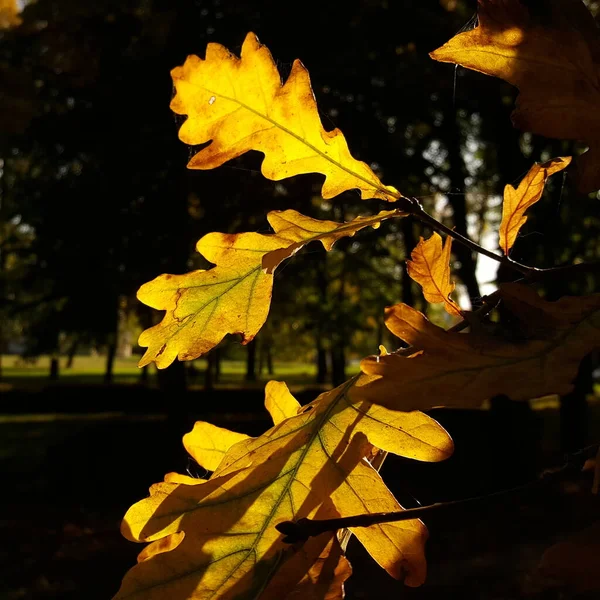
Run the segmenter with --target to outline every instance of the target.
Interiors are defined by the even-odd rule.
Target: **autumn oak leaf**
[[[345,597],[344,590],[344,583],[352,575],[352,568],[345,556],[335,535],[331,533],[324,533],[296,547],[291,547],[285,551],[290,557],[284,555],[281,562],[281,567],[268,585],[261,598],[267,598],[290,600],[341,600]]]
[[[176,94],[171,103],[171,108],[175,113],[188,116],[179,133],[180,140],[190,145],[209,144],[193,156],[187,166],[192,169],[212,169],[251,150],[263,153],[262,173],[267,179],[279,180],[301,174],[318,173],[326,175],[321,194],[327,199],[351,189],[359,189],[362,198],[376,198],[394,202],[401,196],[395,188],[384,185],[366,163],[353,159],[341,130],[325,131],[321,123],[308,72],[299,60],[295,61],[287,81],[283,85],[275,63],[268,49],[260,43],[252,32],[245,37],[239,59],[218,43],[208,43],[205,60],[193,55],[188,57],[183,66],[175,68],[172,73]]]
[[[510,185],[506,185],[504,192],[504,198],[499,237],[499,244],[506,256],[516,241],[518,233],[527,220],[524,213],[542,197],[546,180],[551,175],[566,168],[571,163],[571,157],[559,157],[541,164],[536,164],[532,167],[516,189]]]
[[[199,240],[196,248],[205,258],[216,265],[213,269],[195,271],[182,275],[165,274],[142,286],[137,295],[138,299],[152,308],[166,311],[163,321],[141,333],[138,344],[148,348],[138,365],[143,366],[154,361],[158,368],[166,368],[176,359],[191,360],[209,351],[228,334],[241,334],[244,345],[251,341],[263,325],[269,312],[273,282],[273,272],[282,261],[292,256],[305,245],[313,241],[320,241],[327,250],[331,249],[336,240],[349,236],[366,227],[378,227],[383,220],[404,215],[400,210],[382,211],[376,215],[360,217],[345,223],[318,220],[303,215],[293,210],[269,212],[267,218],[276,233],[271,234],[247,233],[232,234],[210,233]]]
[[[576,174],[578,187],[581,192],[587,193],[600,188],[600,52],[600,32],[590,12],[580,0],[550,0],[535,10],[519,0],[478,0],[478,25],[472,30],[460,33],[430,55],[435,60],[457,64],[504,80],[516,86],[520,91],[512,117],[516,128],[552,138],[584,141],[590,149],[576,161]]]
[[[600,346],[600,294],[580,297],[565,297],[555,302],[545,301],[532,290],[522,284],[502,284],[500,295],[513,317],[521,323],[522,340],[512,341],[478,333],[462,333],[447,331],[429,322],[423,314],[402,303],[386,309],[386,325],[392,333],[411,346],[407,349],[381,356],[368,357],[361,362],[361,369],[366,376],[358,381],[353,392],[367,400],[397,410],[422,410],[437,406],[477,407],[483,401],[497,395],[505,395],[515,400],[525,400],[549,394],[566,394],[572,390],[572,383],[582,358]],[[526,324],[531,314],[536,315],[533,325]],[[543,320],[544,328],[537,326]]]
[[[306,518],[330,518],[367,513],[402,510],[399,504],[365,457],[372,455],[373,446],[402,456],[425,461],[444,460],[454,449],[447,432],[423,412],[397,412],[354,398],[355,380],[351,380],[303,407],[292,397],[284,383],[269,382],[266,392],[276,425],[261,436],[233,443],[209,480],[188,483],[162,482],[151,486],[150,496],[129,508],[121,530],[129,540],[151,543],[151,557],[140,561],[125,577],[115,600],[136,599],[202,600],[217,597],[223,600],[255,596],[262,589],[261,600],[315,597],[309,590],[319,583],[331,599],[342,598],[340,587],[350,571],[333,544],[328,550],[332,536],[324,535],[309,541],[300,553],[283,542],[283,537],[274,526],[281,522]],[[371,555],[387,572],[413,586],[421,584],[425,576],[424,544],[427,536],[425,526],[416,519],[351,530]],[[214,460],[214,441],[206,441],[203,428],[195,427],[185,445],[196,448],[200,464]],[[304,593],[294,596],[291,586],[303,585]],[[328,573],[330,585],[317,574]],[[162,546],[152,546],[163,539]]]
[[[431,303],[443,303],[446,311],[453,316],[461,316],[460,307],[450,298],[450,294],[454,291],[455,285],[450,278],[451,237],[447,237],[443,245],[441,236],[435,232],[426,241],[421,237],[419,242],[411,254],[411,260],[407,261],[407,270],[410,277],[421,286],[426,300]]]

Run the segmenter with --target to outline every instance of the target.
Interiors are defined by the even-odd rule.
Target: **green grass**
[[[275,362],[273,376],[264,372],[257,382],[250,383],[245,381],[246,366],[244,361],[224,360],[221,366],[221,378],[217,388],[262,388],[265,382],[271,379],[283,380],[293,387],[314,386],[316,371],[314,364],[297,362]],[[5,389],[13,387],[33,389],[49,385],[50,356],[41,356],[33,362],[25,362],[17,356],[6,356],[2,357],[2,377],[0,385]],[[67,358],[60,357],[59,384],[80,384],[99,385],[103,383],[106,357],[102,356],[76,356],[72,368],[66,368]],[[135,356],[130,358],[119,358],[115,360],[113,372],[113,383],[118,384],[132,385],[140,382],[141,370],[136,366],[140,357]],[[190,388],[203,387],[206,360],[200,359],[188,364],[188,381]],[[148,382],[150,386],[156,386],[156,368],[149,365]],[[348,376],[358,372],[358,364],[351,364],[348,369]]]

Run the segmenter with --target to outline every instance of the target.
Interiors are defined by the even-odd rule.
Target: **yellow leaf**
[[[514,243],[519,231],[526,221],[525,211],[538,201],[542,196],[547,178],[553,174],[567,167],[571,161],[571,157],[559,157],[541,164],[536,163],[529,171],[516,189],[510,185],[506,185],[504,192],[504,198],[499,245],[507,256]]]
[[[196,485],[201,482],[205,481],[205,479],[177,473],[171,472],[165,475],[164,480],[165,482],[174,483],[178,483],[190,485]]]
[[[518,284],[504,284],[500,290],[502,299],[519,323],[520,332],[524,339],[516,342],[470,333],[448,332],[434,325],[421,313],[402,303],[386,310],[386,326],[397,336],[412,346],[408,349],[387,355],[368,357],[361,362],[361,369],[367,376],[357,383],[355,393],[367,400],[398,410],[421,410],[437,406],[477,407],[483,400],[502,394],[516,400],[525,400],[549,394],[565,394],[572,390],[572,383],[582,358],[600,345],[600,294],[584,297],[565,297],[556,302],[547,302],[526,286]],[[530,325],[527,319],[533,314],[537,315]]]
[[[283,85],[276,66],[268,49],[261,45],[254,33],[248,33],[239,59],[220,44],[208,43],[205,59],[190,55],[183,66],[173,69],[172,73],[176,94],[171,103],[171,108],[175,113],[189,116],[179,131],[180,139],[190,145],[211,143],[193,156],[187,167],[194,169],[212,169],[251,150],[262,152],[265,156],[262,166],[262,174],[273,181],[300,174],[320,173],[326,176],[322,191],[323,198],[330,198],[350,189],[358,189],[362,197],[395,201],[401,196],[395,188],[383,185],[367,164],[352,157],[341,130],[325,131],[322,126],[307,70],[299,60],[295,61],[288,79]]]
[[[138,365],[143,366],[154,361],[158,368],[166,368],[176,359],[191,360],[209,351],[221,341],[226,334],[242,334],[244,344],[251,341],[265,322],[270,306],[274,270],[281,261],[291,256],[303,246],[313,241],[321,241],[326,249],[330,250],[336,240],[342,237],[351,236],[364,227],[378,227],[383,220],[405,215],[399,210],[384,211],[369,217],[359,217],[344,224],[310,218],[292,210],[270,212],[267,217],[274,230],[274,234],[245,233],[235,234],[210,233],[199,240],[197,250],[216,267],[205,271],[199,270],[182,275],[165,274],[142,286],[138,292],[138,299],[153,308],[167,311],[161,323],[144,331],[139,338],[139,345],[149,347]]]
[[[280,248],[264,254],[261,266],[270,274],[284,260],[292,256],[310,241],[320,240],[327,251],[331,250],[336,241],[344,237],[351,237],[358,231],[368,226],[376,230],[385,219],[406,216],[403,212],[398,210],[382,211],[375,215],[357,217],[351,221],[341,224],[333,221],[317,220],[303,215],[293,210],[273,211],[268,215],[269,222],[278,235],[285,239],[288,243]]]
[[[183,443],[186,450],[199,465],[210,471],[215,471],[218,467],[227,451],[230,447],[239,442],[250,438],[247,435],[238,433],[213,425],[210,423],[200,421],[195,423],[193,430],[183,437]]]
[[[219,468],[208,481],[195,485],[160,483],[151,487],[150,497],[135,504],[126,515],[121,529],[129,540],[152,542],[183,530],[185,537],[173,551],[160,553],[132,568],[125,578],[116,599],[134,598],[152,600],[167,597],[171,600],[227,599],[250,595],[276,581],[276,572],[287,564],[289,549],[274,526],[281,522],[306,517],[328,518],[402,509],[377,473],[364,458],[371,455],[373,445],[393,453],[420,460],[435,461],[445,459],[452,451],[452,443],[446,432],[431,418],[419,412],[407,413],[394,412],[353,397],[354,385],[350,382],[323,394],[297,414],[280,422],[258,438],[242,441],[230,448]],[[374,559],[393,576],[405,578],[407,585],[419,585],[425,577],[424,545],[427,530],[419,520],[412,520],[354,529],[354,533]],[[261,600],[279,600],[280,595],[261,595]],[[309,561],[316,560],[319,554],[310,550]],[[284,393],[283,383],[270,392]],[[276,420],[282,412],[279,407],[273,414]]]
[[[534,13],[520,0],[506,0],[502,2],[491,0],[480,0],[478,4],[478,26],[474,29],[457,35],[430,55],[436,60],[457,64],[490,75],[501,78],[519,88],[520,92],[512,118],[514,125],[520,129],[552,138],[580,140],[589,145],[589,151],[577,161],[578,188],[586,193],[600,188],[600,89],[598,82],[600,71],[600,38],[594,19],[580,0],[551,0],[545,3],[543,13]]]
[[[286,384],[282,382],[270,381],[265,388],[265,406],[272,418],[274,425],[276,425],[288,418],[295,416],[301,407],[299,403],[290,392]]]
[[[450,294],[454,291],[455,285],[450,279],[451,238],[447,237],[442,248],[442,238],[435,231],[429,239],[425,240],[421,237],[419,242],[411,254],[412,260],[407,261],[407,270],[410,277],[421,286],[426,300],[431,303],[444,303],[444,307],[448,313],[454,316],[461,316],[460,307],[450,298]]]

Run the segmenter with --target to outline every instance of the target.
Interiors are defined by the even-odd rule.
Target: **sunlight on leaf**
[[[265,322],[269,311],[272,292],[274,270],[284,260],[292,256],[305,245],[313,241],[320,241],[327,250],[331,250],[336,240],[349,236],[368,226],[376,228],[386,219],[405,215],[399,210],[382,211],[376,215],[358,218],[345,223],[316,220],[292,210],[270,212],[267,217],[275,234],[244,233],[234,234],[211,233],[200,239],[196,248],[205,258],[217,266],[208,270],[198,270],[182,275],[165,274],[142,286],[138,292],[138,299],[153,308],[167,312],[159,324],[144,331],[139,338],[139,345],[148,348],[138,365],[143,366],[154,361],[158,368],[167,368],[175,359],[192,360],[212,349],[228,334],[241,334],[244,345],[252,340]]]
[[[0,0],[0,30],[7,29],[20,25],[22,21],[19,15],[22,9],[17,0]]]
[[[586,193],[600,189],[600,88],[598,81],[600,74],[600,34],[592,16],[581,0],[552,0],[544,4],[544,10],[532,10],[518,0],[495,1],[491,0],[480,0],[478,4],[478,25],[475,29],[458,34],[442,47],[430,54],[436,60],[458,64],[483,73],[501,78],[517,87],[520,91],[512,118],[516,128],[552,138],[584,141],[590,149],[576,161],[578,186],[581,191]]]
[[[239,442],[249,438],[249,436],[218,427],[209,423],[200,421],[195,423],[193,430],[183,437],[183,443],[186,450],[198,464],[209,471],[215,471],[229,448]]]
[[[175,68],[172,73],[176,94],[171,103],[174,113],[189,116],[179,131],[179,138],[189,145],[209,144],[192,157],[188,164],[191,169],[212,169],[251,150],[262,152],[265,156],[262,166],[262,174],[273,181],[301,174],[318,173],[326,175],[321,194],[327,199],[351,189],[359,189],[361,197],[396,201],[401,195],[392,187],[384,186],[367,164],[352,157],[341,130],[324,131],[307,71],[299,60],[295,61],[288,79],[283,85],[275,63],[268,49],[260,43],[254,33],[249,33],[243,44],[239,59],[220,44],[208,43],[205,59],[190,55],[183,66]]]
[[[279,569],[288,569],[299,575],[302,569],[287,562],[291,551],[275,528],[277,523],[307,517],[327,518],[402,509],[377,472],[364,458],[371,455],[373,446],[405,457],[427,461],[443,460],[451,454],[453,447],[449,436],[433,419],[419,412],[401,413],[354,399],[354,380],[323,394],[296,414],[299,407],[283,383],[270,382],[266,396],[276,425],[260,437],[244,439],[230,447],[211,479],[195,485],[159,483],[151,487],[150,497],[137,503],[128,511],[122,526],[122,533],[132,541],[153,542],[182,531],[186,535],[171,552],[158,552],[129,571],[116,598],[163,599],[174,600],[245,597],[270,585],[274,593],[260,596],[280,600],[288,578],[276,576]],[[412,520],[351,530],[374,559],[394,577],[403,578],[408,585],[421,585],[425,576],[424,544],[427,530],[419,520]],[[312,542],[305,546],[306,557],[290,558],[314,565],[315,573],[325,568],[342,582],[349,570],[334,558],[326,565],[328,554],[323,555],[323,537],[322,543]],[[196,446],[211,446],[200,441]]]
[[[518,233],[528,218],[523,214],[542,197],[546,180],[553,174],[566,168],[571,163],[571,157],[559,157],[541,164],[536,164],[532,167],[516,189],[509,184],[505,186],[503,208],[499,236],[499,245],[507,256],[516,240]]]
[[[524,338],[516,342],[477,333],[450,332],[430,323],[423,314],[402,303],[386,309],[386,325],[392,333],[410,345],[408,349],[382,356],[368,357],[361,362],[361,370],[370,377],[359,380],[355,389],[356,394],[368,400],[396,410],[422,410],[437,406],[479,406],[482,401],[501,394],[516,400],[526,400],[548,394],[566,394],[572,390],[572,381],[584,356],[600,346],[600,294],[581,297],[565,297],[556,302],[547,302],[526,286],[518,284],[503,284],[499,291],[508,311],[519,324],[519,334]]]
[[[461,316],[460,307],[450,298],[450,294],[454,291],[455,285],[450,278],[450,263],[452,239],[448,236],[443,245],[441,236],[435,231],[429,239],[425,240],[421,237],[419,242],[411,254],[411,260],[407,261],[407,270],[410,277],[421,286],[426,300],[431,303],[444,303],[445,311],[454,316]]]

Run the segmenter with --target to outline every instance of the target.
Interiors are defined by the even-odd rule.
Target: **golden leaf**
[[[138,292],[138,299],[153,308],[167,311],[159,324],[144,331],[139,338],[139,345],[149,347],[138,365],[143,366],[154,361],[158,368],[166,368],[176,359],[191,360],[209,351],[221,341],[226,334],[242,334],[244,345],[251,341],[263,325],[269,312],[275,267],[312,241],[320,241],[328,251],[340,237],[351,236],[367,226],[378,227],[383,220],[405,215],[399,210],[382,211],[376,215],[358,218],[345,223],[316,220],[292,210],[270,212],[267,217],[275,234],[244,233],[236,234],[210,233],[199,240],[196,250],[216,266],[208,270],[198,270],[182,275],[165,274],[142,286]]]
[[[218,427],[210,423],[200,421],[195,423],[193,430],[183,437],[183,443],[186,450],[198,464],[209,471],[215,471],[229,448],[239,442],[249,438],[249,436]]]
[[[307,70],[299,60],[295,61],[288,79],[283,85],[275,63],[268,49],[261,45],[254,33],[248,33],[243,44],[240,59],[219,44],[208,43],[205,59],[190,55],[183,66],[173,69],[172,73],[176,94],[171,103],[171,108],[175,113],[189,116],[179,131],[180,140],[191,145],[211,143],[193,156],[187,167],[194,169],[212,169],[251,150],[263,152],[262,174],[270,180],[279,180],[300,174],[317,173],[326,175],[321,194],[328,199],[350,189],[358,189],[362,197],[395,201],[401,196],[395,188],[383,185],[367,164],[352,157],[341,130],[325,131],[322,126]]]
[[[473,30],[460,33],[430,55],[435,60],[457,64],[490,75],[498,77],[516,86],[520,91],[512,118],[514,125],[520,129],[552,138],[580,140],[589,145],[589,151],[577,161],[578,188],[586,193],[600,188],[600,120],[598,108],[600,104],[600,37],[594,19],[580,0],[551,0],[544,4],[543,14],[535,13],[519,0],[478,0],[478,26]]]
[[[571,161],[571,157],[559,157],[541,164],[536,163],[529,171],[516,189],[510,185],[505,185],[502,218],[499,235],[499,245],[507,256],[514,243],[519,231],[526,221],[525,211],[538,201],[542,196],[547,178],[553,174],[567,167]]]
[[[502,394],[516,400],[525,400],[549,394],[566,394],[572,390],[572,383],[582,358],[600,345],[600,294],[584,297],[565,297],[556,302],[546,302],[526,286],[518,284],[504,284],[501,288],[501,296],[520,323],[523,341],[515,342],[469,333],[448,332],[434,325],[421,313],[404,304],[399,304],[386,310],[386,326],[397,336],[412,346],[408,349],[387,355],[368,357],[361,362],[361,369],[368,377],[361,379],[355,387],[355,393],[369,401],[397,410],[427,409],[436,406],[477,407],[483,400]],[[547,324],[542,332],[535,322],[530,328],[525,318],[519,319],[521,309],[525,317],[534,312]]]
[[[419,242],[411,254],[412,260],[407,261],[407,270],[410,277],[421,286],[426,300],[431,303],[444,303],[444,307],[448,313],[454,316],[461,316],[460,307],[450,298],[450,294],[454,291],[455,285],[450,279],[451,238],[447,237],[443,245],[441,236],[435,232],[427,241],[421,237]]]
[[[18,26],[23,22],[19,15],[22,9],[17,1],[18,0],[0,0],[0,30],[7,29]]]
[[[274,527],[280,522],[308,517],[327,518],[402,509],[377,472],[363,457],[371,455],[373,444],[386,451],[419,460],[436,461],[448,457],[452,451],[452,443],[448,435],[433,419],[419,412],[406,413],[396,412],[353,398],[353,380],[320,396],[297,414],[299,406],[290,400],[285,384],[271,381],[268,396],[288,399],[283,402],[270,402],[277,424],[260,437],[241,441],[231,446],[210,480],[194,485],[159,483],[150,488],[150,497],[132,506],[123,520],[122,533],[132,541],[153,542],[182,531],[186,535],[172,551],[158,553],[134,566],[125,577],[116,599],[176,600],[225,599],[247,596],[272,584],[274,593],[260,598],[279,600],[282,596],[277,571],[286,566],[290,550]],[[412,520],[351,530],[374,559],[393,576],[404,579],[408,585],[420,585],[425,577],[424,545],[427,530],[419,520]],[[306,560],[316,568],[324,546],[310,545]],[[288,569],[298,574],[298,569],[292,565]]]

